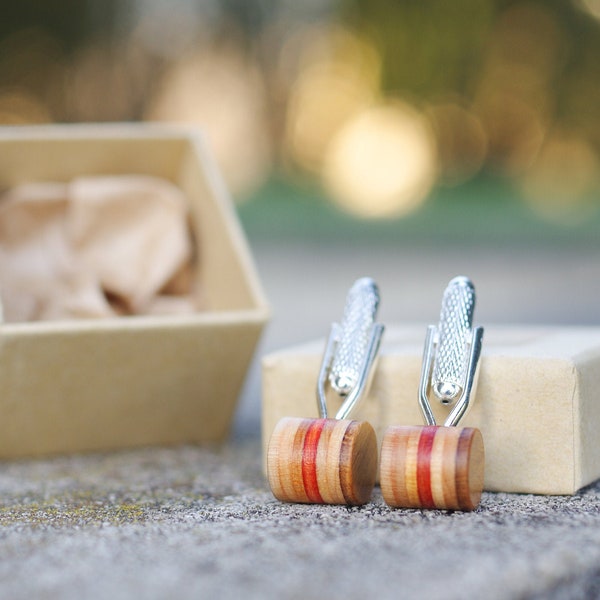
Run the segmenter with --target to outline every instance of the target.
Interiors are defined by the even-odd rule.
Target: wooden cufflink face
[[[370,500],[376,477],[378,460],[378,450],[375,432],[369,423],[343,419],[309,419],[288,417],[280,420],[276,426],[270,440],[267,456],[267,471],[269,484],[276,498],[284,502],[363,505]]]
[[[482,434],[477,428],[432,426],[394,426],[387,429],[384,435],[381,452],[380,483],[383,496],[387,504],[393,507],[473,511],[479,504],[483,488],[485,456]]]

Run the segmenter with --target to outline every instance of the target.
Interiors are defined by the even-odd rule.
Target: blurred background
[[[340,316],[346,290],[356,277],[368,274],[380,281],[383,321],[435,321],[445,283],[456,274],[471,275],[479,289],[479,321],[600,325],[600,0],[458,0],[449,3],[432,0],[23,0],[5,5],[0,26],[0,124],[96,121],[157,121],[191,123],[204,129],[236,201],[274,311],[274,321],[263,343],[263,352],[325,334],[332,319]],[[259,368],[255,366],[246,394],[255,396]],[[256,402],[245,400],[247,419],[256,418]]]
[[[497,178],[509,186],[540,220],[568,222],[586,220],[597,207],[600,140],[600,8],[598,0],[548,0],[541,2],[501,0],[460,0],[454,3],[371,0],[226,0],[26,0],[4,7],[0,31],[0,122],[10,124],[58,122],[141,120],[197,123],[206,130],[232,191],[241,201],[256,196],[275,175],[296,183],[316,182],[326,199],[360,218],[397,218],[417,212],[437,190],[464,186],[483,178]]]

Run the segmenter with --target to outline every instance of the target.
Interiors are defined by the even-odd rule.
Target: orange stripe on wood
[[[438,427],[430,426],[422,429],[419,441],[416,470],[417,470],[417,480],[420,505],[424,508],[435,508],[431,487],[431,452]]]
[[[325,423],[325,419],[319,419],[311,422],[306,433],[304,441],[302,460],[302,472],[304,488],[309,501],[315,503],[324,503],[319,490],[317,475],[317,462],[318,446],[321,434]]]
[[[304,455],[303,456],[305,438],[312,421],[309,419],[302,419],[298,424],[293,437],[292,449],[287,459],[287,466],[280,463],[280,467],[284,467],[289,471],[289,475],[293,489],[293,494],[292,498],[297,498],[299,502],[310,502],[309,498],[304,485],[303,471]]]

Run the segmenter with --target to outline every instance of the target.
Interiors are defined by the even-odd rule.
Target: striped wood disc
[[[478,429],[470,428],[431,426],[394,426],[386,429],[381,450],[380,483],[384,499],[391,507],[440,509],[468,511],[475,509],[479,504],[483,487],[485,455],[482,435]]]
[[[267,456],[267,471],[269,483],[275,497],[286,502],[362,505],[369,501],[376,477],[378,460],[376,435],[370,423],[350,420],[294,418],[290,417],[279,420],[270,439]]]

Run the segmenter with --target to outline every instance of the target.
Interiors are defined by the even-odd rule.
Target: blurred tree
[[[548,83],[552,90],[551,105],[552,117],[561,123],[586,130],[596,144],[600,143],[600,22],[582,9],[583,4],[577,1],[549,0],[534,2],[530,0],[458,0],[454,3],[437,0],[408,0],[393,2],[386,0],[341,0],[341,16],[353,27],[370,35],[381,53],[383,62],[382,85],[387,93],[401,92],[418,100],[431,100],[446,95],[457,95],[472,99],[478,84],[489,65],[487,59],[505,15],[520,10],[521,22],[513,18],[507,26],[520,28],[533,42],[539,38],[537,18],[546,15],[556,26],[561,45],[560,55],[547,46],[534,48],[533,44],[510,48],[512,62],[528,62],[532,57],[524,55],[534,51],[555,61]],[[514,72],[513,77],[518,80],[519,72]],[[532,66],[539,69],[534,60]]]
[[[494,12],[493,2],[489,0],[458,0],[454,2],[442,2],[438,0],[408,0],[401,2],[391,2],[387,0],[342,0],[342,17],[355,27],[369,35],[377,46],[383,58],[383,88],[391,92],[401,90],[422,98],[451,91],[468,94],[474,76],[480,67]]]
[[[437,0],[340,0],[342,19],[356,30],[371,37],[381,56],[381,84],[383,95],[406,99],[428,110],[435,123],[442,179],[463,181],[477,172],[477,164],[515,179],[536,204],[542,204],[547,189],[557,187],[542,182],[550,181],[553,169],[562,182],[560,197],[564,204],[577,204],[596,194],[598,188],[600,153],[600,15],[589,8],[586,0],[463,0],[444,2]],[[482,127],[484,146],[465,139],[465,118]],[[587,166],[576,180],[574,165],[585,162]],[[477,161],[471,159],[465,149],[477,149]],[[480,163],[480,146],[486,148],[484,162]],[[578,159],[585,154],[590,160]]]

